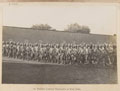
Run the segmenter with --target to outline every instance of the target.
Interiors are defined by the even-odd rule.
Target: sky
[[[74,3],[72,4],[49,4],[31,5],[26,5],[10,6],[4,7],[3,14],[3,25],[6,26],[26,27],[30,27],[35,24],[48,24],[54,28],[60,31],[63,31],[66,27],[67,29],[67,25],[74,23],[79,23],[77,24],[89,26],[90,30],[91,28],[91,33],[98,34],[107,34],[109,35],[116,34],[117,26],[116,27],[117,19],[117,8],[113,5],[100,5],[92,4],[94,5],[88,4],[79,4]]]

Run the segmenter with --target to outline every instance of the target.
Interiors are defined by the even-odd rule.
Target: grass
[[[35,42],[39,42],[37,41],[41,40],[46,43],[46,42],[48,43],[52,43],[52,42],[56,43],[60,43],[64,41],[69,42],[67,43],[71,43],[75,41],[77,43],[85,42],[88,43],[92,42],[95,43],[99,42],[102,43],[107,42],[111,42],[115,43],[116,42],[116,38],[115,36],[107,35],[90,34],[72,33],[66,32],[50,31],[39,30],[39,31],[28,28],[24,28],[12,27],[3,27],[3,40],[5,41],[11,39],[15,41],[25,42],[23,41],[28,40],[29,40],[29,41],[34,43]]]
[[[40,64],[35,64],[17,63],[3,62],[2,67],[3,65],[2,72],[2,83],[5,84],[116,84],[117,82],[117,73],[116,68],[106,67],[101,66],[87,65],[58,65]]]

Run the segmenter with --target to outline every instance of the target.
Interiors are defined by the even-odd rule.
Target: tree
[[[46,24],[36,24],[32,26],[33,29],[40,30],[51,30],[52,28],[50,25]]]
[[[89,35],[90,31],[90,28],[87,26],[82,26],[82,32],[84,33],[88,33]]]
[[[76,23],[72,24],[71,24],[67,26],[67,30],[66,28],[65,31],[72,32],[76,32],[89,34],[90,32],[90,30],[88,26],[82,26]]]

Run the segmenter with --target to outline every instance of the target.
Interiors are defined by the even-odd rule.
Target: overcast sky
[[[108,34],[110,35],[116,33],[116,25],[117,17],[116,19],[117,14],[117,10],[115,6],[113,5],[92,5],[84,4],[86,5],[79,4],[73,3],[75,4],[59,4],[55,5],[51,4],[47,5],[42,5],[22,6],[12,6],[6,7],[4,8],[3,17],[3,25],[6,26],[11,26],[26,27],[30,27],[34,24],[48,24],[52,26],[54,28],[61,31],[65,29],[67,25],[73,23],[77,23],[81,25],[86,25],[90,27],[91,31],[91,33],[100,34]]]

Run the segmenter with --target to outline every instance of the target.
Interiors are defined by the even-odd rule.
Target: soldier
[[[112,45],[107,45],[106,49],[108,58],[108,65],[111,65],[113,61],[113,59],[112,55],[113,49]]]
[[[37,61],[38,61],[38,45],[39,44],[35,43],[33,48],[34,52],[34,60]]]
[[[6,44],[3,40],[2,45],[2,55],[5,56],[7,55],[5,55],[6,53]]]
[[[8,57],[12,57],[12,53],[13,49],[12,51],[13,46],[13,42],[11,40],[8,44]]]
[[[16,58],[18,58],[19,59],[21,54],[20,51],[20,46],[21,46],[19,42],[17,44],[17,49]]]
[[[38,60],[39,62],[42,61],[42,46],[41,42],[38,46]]]
[[[117,62],[117,51],[116,46],[117,45],[113,44],[113,50],[112,54],[113,60],[113,64],[116,68]]]
[[[88,54],[88,50],[86,44],[83,48],[83,53],[82,51],[83,57],[83,62],[84,64],[88,64],[88,59],[87,61]]]
[[[13,50],[12,48],[13,52],[12,50],[12,55],[14,59],[18,56],[16,55],[17,51],[17,46],[16,42],[13,42]]]
[[[31,44],[29,43],[26,47],[26,58],[29,62],[30,58],[30,54],[31,48]]]
[[[67,51],[66,64],[70,64],[71,56],[70,51],[71,53],[71,47],[72,46],[68,45]]]

